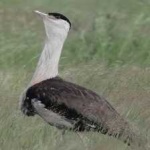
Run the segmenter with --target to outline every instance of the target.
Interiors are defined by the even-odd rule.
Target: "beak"
[[[37,10],[34,11],[34,12],[43,18],[44,17],[49,16],[45,13],[41,12]]]

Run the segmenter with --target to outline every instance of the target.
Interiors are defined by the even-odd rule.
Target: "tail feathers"
[[[148,143],[146,138],[141,134],[140,134],[139,130],[135,131],[135,127],[133,127],[125,121],[119,116],[115,118],[115,121],[110,120],[107,122],[107,126],[109,129],[107,133],[109,135],[118,139],[119,139],[125,143],[133,149],[140,150],[150,150],[150,149],[148,149],[147,143]]]
[[[147,150],[146,146],[147,144],[147,139],[141,135],[137,133],[134,132],[133,129],[127,128],[120,137],[120,140],[124,141],[126,143],[130,146],[132,147],[130,148],[145,150]]]
[[[150,150],[147,146],[147,139],[143,136],[137,131],[136,132],[126,124],[125,126],[117,130],[119,132],[116,132],[116,130],[108,132],[109,135],[119,139],[125,143],[133,149],[138,150]]]

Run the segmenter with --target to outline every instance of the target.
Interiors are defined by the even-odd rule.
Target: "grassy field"
[[[133,127],[144,135],[150,141],[150,77],[150,4],[149,0],[97,0],[65,0],[61,1],[55,0],[6,0],[0,0],[0,150],[84,150],[85,148],[89,150],[129,150],[129,147],[114,139],[97,133],[84,133],[81,140],[77,134],[68,131],[63,137],[62,132],[53,127],[49,126],[38,117],[27,117],[23,116],[18,107],[19,97],[22,92],[27,85],[31,78],[43,45],[44,34],[43,25],[39,18],[33,12],[34,9],[53,12],[60,12],[69,17],[72,22],[72,29],[65,44],[60,63],[60,75],[66,79],[87,87],[106,97],[108,100],[121,115],[128,120]]]

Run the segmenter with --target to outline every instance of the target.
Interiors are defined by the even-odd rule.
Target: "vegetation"
[[[53,12],[60,12],[69,17],[72,22],[72,29],[65,44],[60,63],[60,75],[66,79],[87,87],[106,97],[108,100],[121,115],[128,120],[135,130],[140,131],[150,141],[150,87],[150,27],[150,2],[147,0],[110,0],[65,0],[61,1],[55,0],[20,0],[0,0],[0,121],[0,150],[78,150],[82,150],[86,148],[89,150],[125,150],[130,148],[119,141],[99,133],[85,133],[81,135],[82,139],[76,133],[68,132],[62,137],[62,131],[50,126],[44,122],[37,116],[32,118],[23,116],[19,109],[18,104],[20,95],[27,85],[30,80],[35,67],[43,45],[44,33],[42,21],[32,11],[36,9]]]

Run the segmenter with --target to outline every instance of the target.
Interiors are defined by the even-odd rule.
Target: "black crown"
[[[67,21],[69,24],[71,28],[71,23],[69,19],[65,16],[63,14],[57,13],[48,13],[49,16],[53,16],[57,19],[61,19]]]

